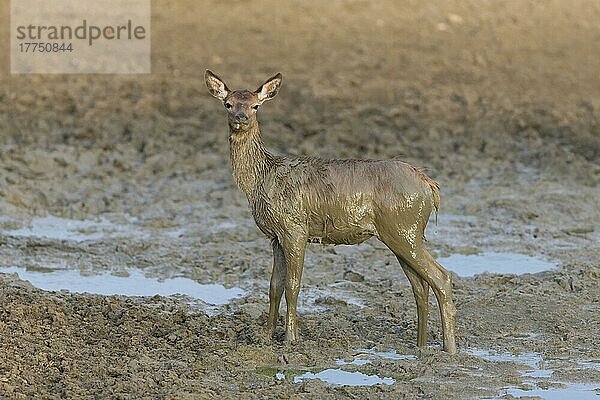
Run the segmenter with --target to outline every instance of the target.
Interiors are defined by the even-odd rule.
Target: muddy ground
[[[152,75],[9,75],[8,57],[0,58],[0,266],[40,270],[58,268],[78,269],[84,274],[127,274],[128,268],[140,268],[149,276],[164,279],[179,276],[243,289],[248,293],[210,315],[181,298],[139,298],[42,291],[10,274],[0,274],[0,398],[424,398],[447,399],[510,397],[508,388],[567,389],[586,383],[585,398],[594,398],[600,385],[600,74],[600,3],[593,1],[440,1],[430,4],[418,1],[244,2],[153,1],[152,36]],[[508,252],[540,257],[557,263],[556,270],[524,275],[486,274],[470,278],[454,276],[459,355],[440,353],[440,323],[432,296],[429,350],[416,350],[416,309],[409,285],[391,253],[373,239],[359,247],[309,247],[303,281],[299,344],[283,345],[281,324],[275,343],[265,342],[262,330],[266,317],[271,257],[268,244],[255,227],[242,194],[235,188],[228,163],[227,129],[223,109],[206,91],[202,77],[205,67],[216,71],[233,87],[254,87],[279,70],[285,77],[279,97],[260,110],[265,143],[277,151],[330,157],[383,158],[400,157],[426,169],[442,186],[442,212],[439,223],[428,227],[429,248],[438,257],[459,253]],[[103,220],[128,226],[128,234],[78,242],[10,235],[9,231],[28,226],[32,218],[49,215],[72,219]],[[371,356],[371,364],[342,366],[346,370],[395,379],[395,384],[364,387],[336,386],[315,379],[294,383],[294,375],[341,367],[335,361],[362,358],[360,348],[417,356],[395,360]],[[535,367],[553,373],[531,378],[523,363],[489,361],[479,356],[483,350],[496,355],[535,353],[545,361]],[[8,54],[8,1],[1,2],[1,54]]]

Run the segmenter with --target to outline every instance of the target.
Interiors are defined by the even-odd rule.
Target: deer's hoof
[[[286,332],[285,338],[285,342],[288,343],[294,343],[298,341],[298,336],[296,332]]]

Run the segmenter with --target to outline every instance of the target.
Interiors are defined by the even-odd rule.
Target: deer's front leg
[[[297,301],[300,288],[303,268],[305,250],[307,242],[306,235],[298,233],[292,233],[280,239],[284,255],[286,272],[285,285],[285,293],[287,308],[285,341],[292,342],[297,340],[298,336],[297,331]]]
[[[273,336],[275,331],[279,314],[279,309],[280,303],[285,287],[286,274],[284,254],[281,245],[277,239],[272,239],[273,257],[273,267],[270,285],[269,298],[270,302],[269,315],[267,323],[267,332],[270,338]]]

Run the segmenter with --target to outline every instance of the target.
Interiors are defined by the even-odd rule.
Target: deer
[[[226,110],[229,130],[230,160],[234,179],[239,189],[246,195],[251,213],[258,228],[270,240],[273,253],[273,263],[269,289],[269,311],[265,329],[270,338],[274,338],[281,300],[284,293],[287,306],[284,343],[293,343],[299,339],[298,330],[297,303],[301,284],[306,246],[310,243],[341,245],[359,244],[372,237],[377,237],[395,255],[411,285],[417,308],[417,347],[427,347],[427,326],[429,315],[429,288],[435,295],[440,310],[443,340],[443,350],[451,354],[457,352],[455,334],[456,309],[452,299],[452,279],[448,271],[424,248],[425,230],[433,209],[436,214],[436,224],[440,205],[440,186],[421,169],[399,160],[334,159],[276,154],[264,146],[256,113],[263,103],[274,98],[280,90],[282,79],[281,73],[274,75],[255,90],[230,90],[222,79],[209,70],[205,71],[205,82],[210,94],[221,101]]]

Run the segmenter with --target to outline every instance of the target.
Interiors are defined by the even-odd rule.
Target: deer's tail
[[[439,184],[435,181],[431,179],[430,178],[428,182],[431,188],[433,196],[433,205],[435,210],[435,214],[436,216],[435,220],[436,226],[438,223],[438,217],[440,206],[440,191]]]
[[[438,183],[427,175],[421,170],[419,170],[421,177],[427,184],[430,188],[432,192],[432,204],[435,211],[435,220],[436,226],[438,223],[438,217],[440,206],[440,188]]]

